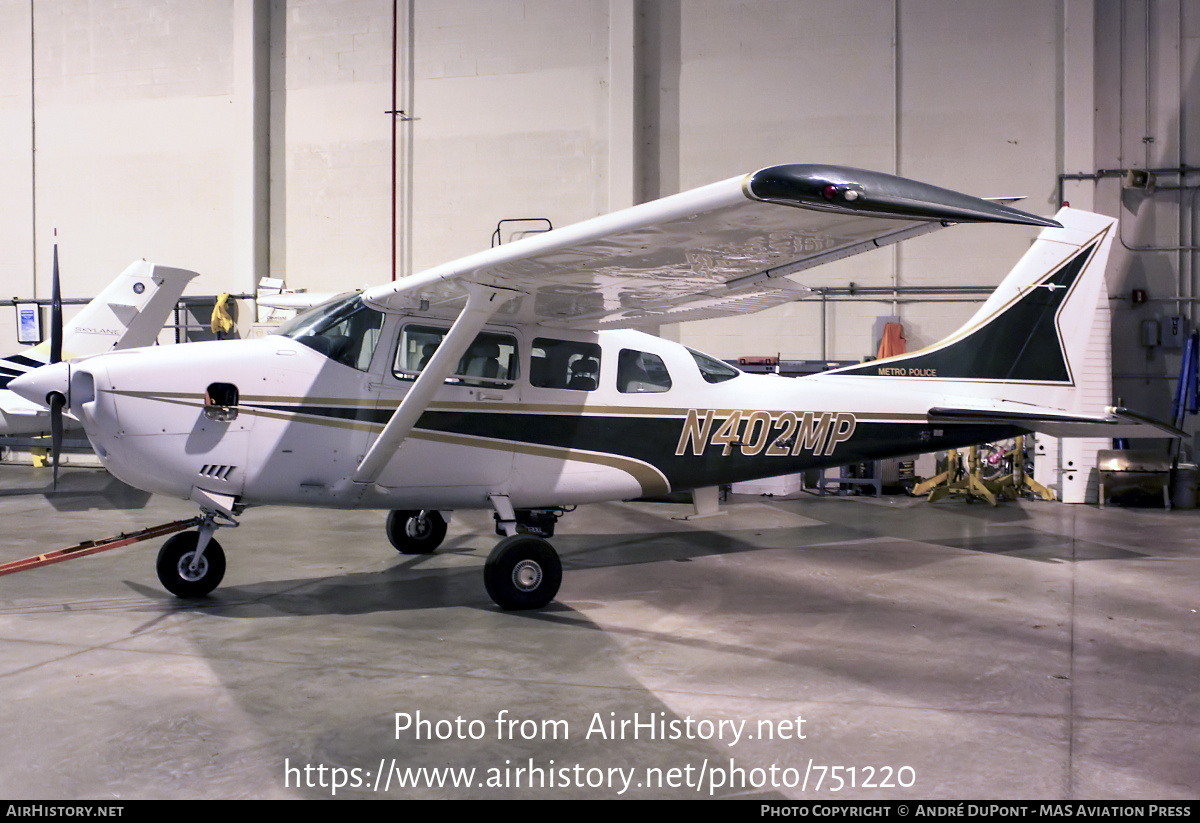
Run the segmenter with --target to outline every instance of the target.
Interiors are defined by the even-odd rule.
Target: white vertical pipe
[[[637,8],[635,0],[609,0],[609,177],[608,210],[613,211],[637,205],[638,179],[637,88],[636,65]]]

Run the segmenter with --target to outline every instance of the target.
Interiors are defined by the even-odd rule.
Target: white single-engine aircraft
[[[553,599],[561,582],[561,564],[548,542],[559,514],[577,504],[653,495],[854,462],[960,447],[1033,430],[1117,434],[1124,410],[1084,407],[1078,382],[1116,222],[1109,217],[1064,208],[1053,221],[992,202],[890,175],[834,166],[788,165],[772,167],[489,250],[359,294],[348,294],[299,316],[270,338],[143,349],[48,366],[11,382],[30,401],[64,403],[113,475],[144,490],[193,500],[205,514],[199,530],[174,536],[161,548],[157,569],[165,588],[182,597],[204,596],[220,583],[226,560],[212,533],[254,505],[389,509],[388,537],[401,553],[431,553],[446,534],[444,511],[493,508],[502,539],[487,559],[484,575],[489,596],[504,609],[541,608]],[[804,289],[784,276],[959,222],[1008,223],[1048,227],[980,310],[958,332],[924,350],[800,379],[745,374],[707,355],[635,330],[641,326],[751,312],[795,299]]]
[[[150,345],[154,343],[187,284],[197,274],[191,271],[154,265],[142,260],[131,264],[67,323],[62,333],[62,359]],[[51,430],[50,413],[44,405],[32,403],[10,390],[7,385],[15,378],[52,361],[51,342],[47,340],[19,353],[0,359],[0,435],[38,433]]]

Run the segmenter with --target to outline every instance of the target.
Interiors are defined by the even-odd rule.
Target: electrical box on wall
[[[18,343],[24,345],[34,345],[42,341],[41,322],[41,310],[39,305],[35,302],[22,303],[14,302],[17,317]]]
[[[1162,347],[1175,349],[1182,348],[1188,333],[1186,317],[1178,315],[1163,318],[1160,343]]]
[[[1140,343],[1142,347],[1149,348],[1158,346],[1160,341],[1160,325],[1158,320],[1154,319],[1147,319],[1142,321],[1141,326]]]

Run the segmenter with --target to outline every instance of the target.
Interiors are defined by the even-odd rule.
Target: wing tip
[[[791,164],[767,167],[747,176],[743,188],[749,198],[796,207],[898,219],[950,222],[992,222],[1056,228],[1061,226],[1056,220],[1035,215],[995,202],[890,174],[842,166],[810,164]]]

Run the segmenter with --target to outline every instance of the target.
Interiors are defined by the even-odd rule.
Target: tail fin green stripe
[[[1003,310],[972,331],[940,348],[873,362],[837,372],[854,375],[923,377],[927,378],[1020,381],[1071,384],[1072,377],[1057,322],[1058,313],[1099,244],[1093,243],[1080,251]]]

